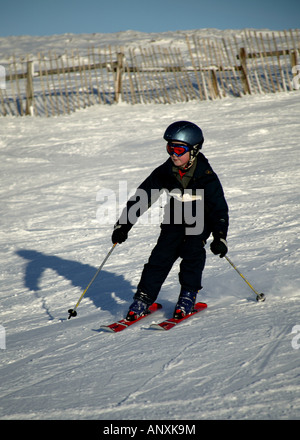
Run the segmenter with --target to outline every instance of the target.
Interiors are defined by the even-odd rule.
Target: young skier
[[[212,232],[213,238],[210,248],[213,253],[222,257],[227,253],[228,208],[220,181],[207,160],[200,150],[204,141],[202,130],[192,122],[184,121],[179,121],[171,124],[166,130],[163,137],[167,142],[167,151],[170,156],[167,161],[154,170],[137,189],[136,194],[128,200],[127,204],[115,226],[112,235],[112,243],[122,243],[127,239],[128,233],[140,215],[148,209],[155,200],[153,196],[153,189],[157,193],[162,190],[169,191],[170,199],[165,210],[165,217],[161,225],[161,231],[156,244],[152,251],[148,261],[144,266],[134,299],[126,316],[126,320],[133,320],[146,313],[150,305],[156,300],[162,285],[176,260],[181,257],[179,277],[181,288],[178,300],[174,312],[174,318],[180,318],[192,313],[198,291],[202,288],[201,281],[206,258],[205,245],[208,238]],[[194,224],[186,220],[182,214],[186,209],[188,203],[193,213]],[[203,196],[201,205],[203,209],[199,212],[199,193],[202,189]],[[142,191],[148,197],[141,197]],[[190,197],[184,197],[187,192]],[[132,214],[132,207],[136,218]]]

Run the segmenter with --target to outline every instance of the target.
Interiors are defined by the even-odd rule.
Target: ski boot
[[[152,304],[148,302],[149,299],[147,295],[140,291],[139,291],[135,294],[133,303],[130,305],[126,318],[127,321],[133,321],[137,319],[142,316],[146,315],[148,312],[149,306]]]
[[[198,292],[193,292],[182,288],[174,311],[173,318],[178,319],[184,318],[187,315],[193,312],[194,306],[196,301],[196,297]]]

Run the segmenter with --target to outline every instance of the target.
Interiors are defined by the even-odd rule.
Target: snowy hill
[[[187,51],[185,39],[186,36],[206,37],[221,38],[233,35],[239,40],[244,30],[197,29],[199,30],[189,30],[173,32],[170,31],[161,33],[147,33],[130,30],[116,33],[70,34],[44,36],[20,36],[0,37],[0,43],[1,49],[0,60],[3,62],[9,60],[12,55],[21,56],[28,53],[33,58],[40,51],[46,53],[50,50],[60,54],[64,53],[66,50],[70,51],[79,48],[81,56],[89,48],[93,46],[97,47],[114,46],[131,47],[134,45],[141,45],[144,47],[151,45],[158,45],[170,47],[174,45]],[[265,29],[262,33],[271,31]]]
[[[300,314],[299,261],[299,154],[300,118],[299,91],[295,92],[169,105],[135,105],[95,106],[68,116],[53,118],[6,117],[0,119],[1,190],[1,264],[0,323],[6,334],[4,349],[2,330],[0,404],[0,419],[6,419],[188,420],[219,419],[300,419],[300,363],[299,336]],[[229,256],[259,292],[265,292],[266,303],[256,303],[254,294],[227,262],[212,255],[207,245],[207,263],[199,299],[209,304],[207,310],[167,333],[149,330],[149,325],[171,315],[179,292],[177,272],[178,265],[174,266],[158,298],[164,309],[119,334],[110,334],[99,328],[123,317],[132,299],[140,274],[159,233],[159,225],[136,225],[131,231],[127,242],[117,246],[104,268],[80,304],[77,317],[69,320],[67,310],[75,304],[111,247],[112,221],[100,224],[97,218],[104,207],[96,197],[105,187],[119,194],[119,182],[127,185],[128,193],[138,185],[152,169],[166,159],[165,145],[162,136],[167,125],[178,119],[187,119],[199,124],[205,133],[203,152],[221,179],[230,209]],[[174,399],[174,389],[182,391]],[[20,37],[23,45],[26,37]]]

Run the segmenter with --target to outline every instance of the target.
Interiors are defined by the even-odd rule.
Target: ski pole
[[[88,285],[80,297],[74,308],[68,310],[69,315],[68,319],[70,319],[72,317],[76,317],[77,315],[77,314],[76,310],[85,294],[98,275],[104,265],[114,249],[117,244],[118,243],[114,243],[112,247],[103,261],[99,267],[97,271]]]
[[[226,260],[230,263],[230,264],[237,272],[243,279],[254,292],[256,295],[256,300],[260,302],[262,302],[266,299],[264,294],[262,293],[258,293],[245,277],[243,275],[233,263],[228,256],[225,255]]]

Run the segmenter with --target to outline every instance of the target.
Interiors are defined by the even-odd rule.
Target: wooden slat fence
[[[202,93],[206,99],[214,99],[229,96],[242,96],[246,94],[271,93],[293,90],[293,67],[298,65],[300,46],[300,39],[299,30],[263,34],[256,31],[244,31],[242,38],[238,40],[237,37],[219,40],[193,38],[193,45],[189,44],[191,57],[198,73],[198,87],[202,89]]]
[[[200,38],[196,36],[186,37],[184,56],[179,48],[169,48],[157,46],[124,48],[120,47],[90,48],[83,56],[76,50],[58,55],[54,52],[40,53],[32,60],[28,56],[20,59],[12,58],[12,62],[0,67],[0,115],[29,115],[52,116],[67,114],[95,104],[115,104],[121,101],[133,104],[144,103],[168,104],[193,100],[210,100],[233,96],[240,97],[247,94],[286,92],[298,88],[300,40],[299,30],[263,33],[256,31],[245,30],[242,35],[225,38]]]

